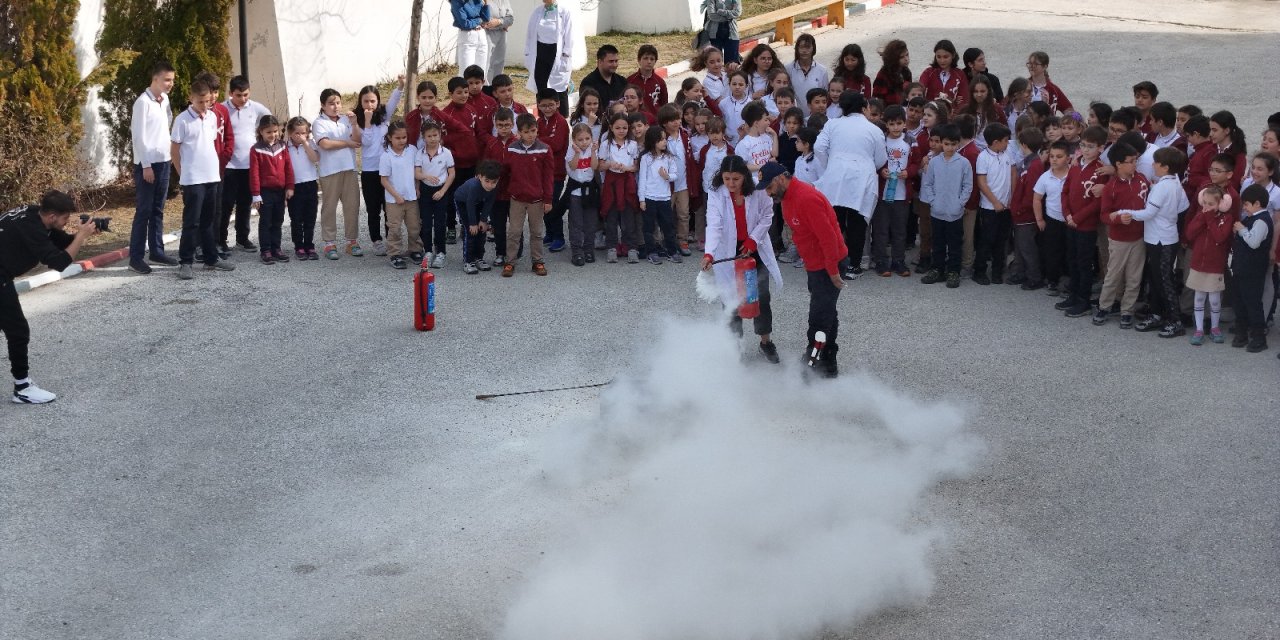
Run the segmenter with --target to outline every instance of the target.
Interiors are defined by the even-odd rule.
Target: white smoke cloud
[[[603,392],[599,417],[562,426],[545,445],[539,482],[550,506],[546,517],[563,525],[508,610],[502,640],[598,640],[781,639],[809,637],[823,628],[847,626],[883,607],[921,604],[933,585],[930,556],[942,532],[921,509],[922,497],[941,479],[957,477],[969,468],[982,446],[963,430],[964,413],[949,406],[920,403],[866,377],[852,376],[805,385],[798,374],[799,352],[786,368],[740,361],[738,344],[721,325],[671,322],[656,345],[649,370],[633,379],[621,380]]]

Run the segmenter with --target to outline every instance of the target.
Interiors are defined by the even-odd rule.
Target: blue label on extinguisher
[[[751,269],[743,272],[744,279],[745,297],[744,303],[749,304],[757,302],[759,299],[758,278],[756,269]]]
[[[435,283],[434,281],[428,284],[427,299],[427,313],[434,314],[435,310]]]

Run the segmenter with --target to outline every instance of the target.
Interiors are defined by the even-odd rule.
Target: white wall
[[[620,1],[600,0],[604,2],[610,2],[610,30],[628,32],[651,33],[664,33],[674,31],[691,31],[702,26],[699,0],[624,0]]]

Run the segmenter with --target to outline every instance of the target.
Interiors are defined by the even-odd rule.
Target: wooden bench
[[[805,0],[785,8],[738,20],[738,28],[740,33],[774,24],[775,38],[789,45],[794,44],[794,20],[797,16],[826,7],[827,11],[828,24],[845,28],[846,8],[845,0]]]

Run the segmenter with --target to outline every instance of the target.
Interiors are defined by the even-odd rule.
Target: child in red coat
[[[1211,322],[1210,334],[1212,341],[1219,344],[1225,341],[1219,326],[1221,306],[1221,293],[1225,288],[1224,276],[1230,245],[1233,219],[1229,219],[1227,213],[1232,209],[1233,199],[1219,187],[1212,185],[1200,191],[1198,195],[1200,210],[1192,219],[1186,230],[1187,239],[1192,243],[1191,269],[1186,284],[1194,292],[1194,315],[1196,330],[1189,340],[1193,346],[1203,345],[1204,335],[1204,314],[1206,298],[1210,304]]]

